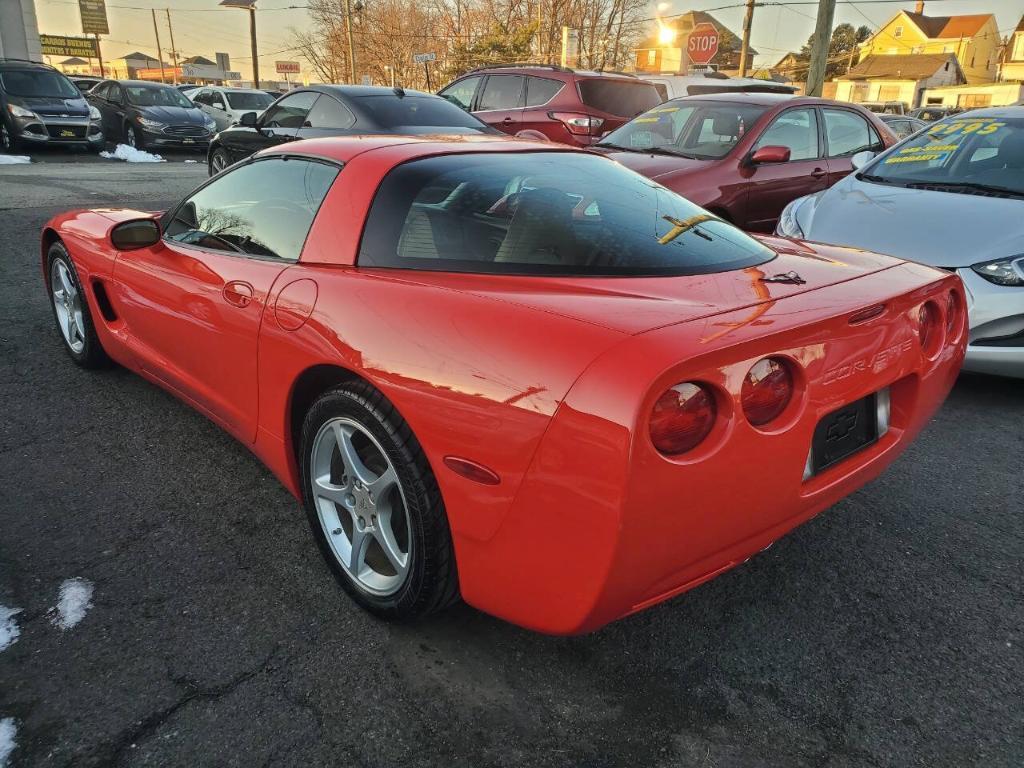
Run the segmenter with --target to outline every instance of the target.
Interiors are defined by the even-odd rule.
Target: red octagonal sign
[[[688,55],[691,63],[701,65],[707,65],[718,52],[719,42],[719,35],[715,26],[707,22],[703,22],[696,24],[689,36],[688,43]]]

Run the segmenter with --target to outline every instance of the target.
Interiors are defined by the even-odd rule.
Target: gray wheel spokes
[[[375,537],[385,555],[398,575],[403,577],[408,567],[408,554],[401,551],[391,525],[391,513],[377,516],[377,522],[375,530]]]
[[[67,267],[62,260],[54,260],[51,275],[51,290],[59,327],[66,342],[74,353],[80,353],[84,347],[85,343],[84,321],[79,296]]]
[[[334,435],[337,447],[349,475],[365,485],[369,485],[376,477],[365,465],[358,452],[353,442],[353,437],[356,431],[354,427],[342,425],[340,422],[334,425]]]

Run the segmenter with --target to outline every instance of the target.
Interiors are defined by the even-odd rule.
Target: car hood
[[[83,96],[67,98],[40,96],[19,96],[11,95],[8,100],[14,104],[22,106],[44,116],[88,116],[90,107]]]
[[[853,250],[803,244],[777,238],[760,238],[777,254],[775,258],[756,267],[719,273],[683,276],[631,277],[546,277],[405,271],[401,279],[514,303],[630,334],[744,308],[768,307],[779,300],[868,275],[901,263],[888,257]],[[762,278],[785,274],[792,271],[796,272],[806,283],[764,282]],[[387,270],[387,276],[393,280],[395,270]]]
[[[168,106],[134,107],[144,117],[170,125],[204,125],[206,121],[204,113],[196,107],[188,108]]]
[[[666,174],[700,170],[707,167],[710,161],[704,160],[696,160],[680,157],[642,152],[620,151],[596,147],[592,149],[610,158],[630,169],[648,178],[655,179]]]
[[[993,259],[1024,253],[1024,200],[988,197],[908,188],[861,181],[851,175],[827,191],[812,197],[798,211],[798,221],[807,240],[861,248],[939,267],[962,267]]]

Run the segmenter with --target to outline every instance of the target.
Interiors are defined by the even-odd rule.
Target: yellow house
[[[900,11],[861,45],[860,61],[870,56],[955,53],[969,84],[993,82],[996,78],[1001,41],[994,14],[984,14],[949,16],[924,16],[924,0],[918,0],[915,12]]]
[[[1007,42],[1000,65],[1000,72],[999,79],[1003,81],[1024,81],[1024,15]]]

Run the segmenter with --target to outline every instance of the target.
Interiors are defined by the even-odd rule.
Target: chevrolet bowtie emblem
[[[777,274],[770,277],[763,277],[759,279],[763,282],[780,283],[799,285],[805,284],[807,281],[800,276],[796,271],[790,271],[789,272]]]

